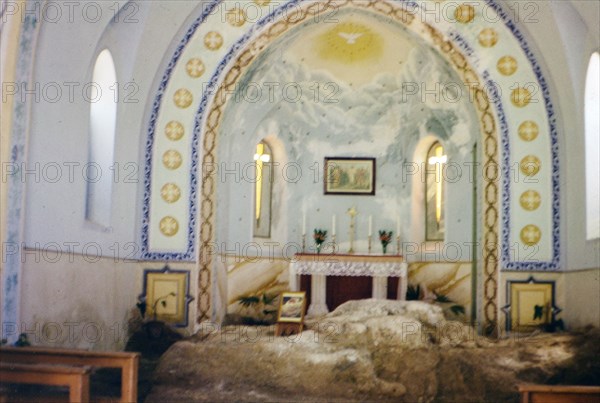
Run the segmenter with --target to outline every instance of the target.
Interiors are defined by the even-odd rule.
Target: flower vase
[[[317,243],[316,246],[317,255],[318,254],[320,254],[321,250],[322,243],[321,245],[321,243]]]
[[[387,246],[386,244],[382,244],[382,245],[383,254],[385,255],[387,251]]]

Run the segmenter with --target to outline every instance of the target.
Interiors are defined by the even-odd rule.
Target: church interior
[[[0,198],[2,384],[16,367],[4,368],[11,348],[21,345],[98,352],[141,351],[138,399],[206,401],[455,401],[518,401],[521,383],[569,385],[594,388],[590,399],[600,399],[599,357],[600,325],[600,2],[577,0],[419,0],[330,0],[82,1],[1,0],[1,165]],[[28,360],[23,371],[39,371]],[[151,375],[141,370],[150,359]]]

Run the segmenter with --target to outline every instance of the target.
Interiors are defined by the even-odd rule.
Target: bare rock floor
[[[146,401],[153,402],[176,401],[221,402],[275,401],[288,402],[431,402],[504,402],[519,401],[517,385],[523,383],[600,385],[600,329],[594,328],[579,332],[515,336],[499,341],[491,341],[477,335],[471,327],[444,319],[441,307],[421,302],[363,300],[348,302],[324,317],[309,321],[303,334],[284,337],[274,337],[274,326],[231,326],[218,329],[208,327],[193,337],[176,343],[163,355],[154,375],[153,387]]]

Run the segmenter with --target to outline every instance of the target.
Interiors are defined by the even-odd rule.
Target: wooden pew
[[[137,402],[138,373],[140,354],[129,352],[106,352],[78,350],[30,347],[2,347],[0,350],[0,362],[6,363],[41,364],[45,365],[50,364],[77,366],[85,366],[111,368],[120,368],[122,385],[121,390],[121,402]]]
[[[517,386],[521,396],[521,403],[596,403],[600,403],[600,386],[586,386],[564,385],[550,385],[528,384],[522,384]]]
[[[0,362],[0,382],[14,383],[37,384],[59,386],[67,386],[69,389],[69,402],[89,402],[90,398],[90,375],[91,369],[87,366],[82,367],[74,366],[11,363]]]

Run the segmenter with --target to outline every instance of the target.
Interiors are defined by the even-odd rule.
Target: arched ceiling
[[[326,23],[312,24],[310,29],[306,29],[299,38],[290,45],[288,53],[293,56],[295,62],[304,62],[310,69],[325,70],[334,77],[342,79],[351,85],[359,86],[372,81],[380,74],[395,74],[407,58],[414,44],[407,36],[406,31],[397,24],[383,21],[375,15],[348,9],[338,13],[335,24]]]
[[[503,267],[551,270],[558,268],[559,224],[558,168],[555,114],[548,88],[537,59],[510,15],[493,2],[463,3],[428,1],[417,3],[399,1],[337,2],[336,22],[307,32],[296,54],[306,62],[345,78],[349,82],[364,86],[371,74],[357,77],[358,65],[368,64],[374,76],[400,62],[411,43],[393,42],[395,28],[364,16],[343,17],[338,13],[340,9],[370,7],[374,13],[404,19],[408,28],[421,37],[429,36],[428,25],[444,35],[437,40],[449,40],[460,50],[477,72],[493,102],[501,136],[502,176],[497,179],[502,183]],[[148,133],[147,162],[152,168],[147,179],[147,199],[143,229],[143,245],[146,258],[194,258],[195,212],[198,160],[197,149],[202,143],[201,127],[206,109],[214,94],[212,90],[224,79],[223,74],[236,56],[242,54],[251,40],[266,30],[281,33],[293,22],[295,9],[302,7],[315,10],[309,15],[320,15],[315,12],[324,3],[290,1],[285,4],[271,4],[267,1],[228,3],[216,3],[194,22],[181,41],[162,79]],[[177,208],[161,196],[161,191],[168,183],[180,187],[182,203],[189,199],[189,210]],[[264,8],[261,18],[250,21],[248,11],[258,6]],[[398,49],[394,54],[385,47],[397,45]],[[173,137],[182,138],[173,143]]]

